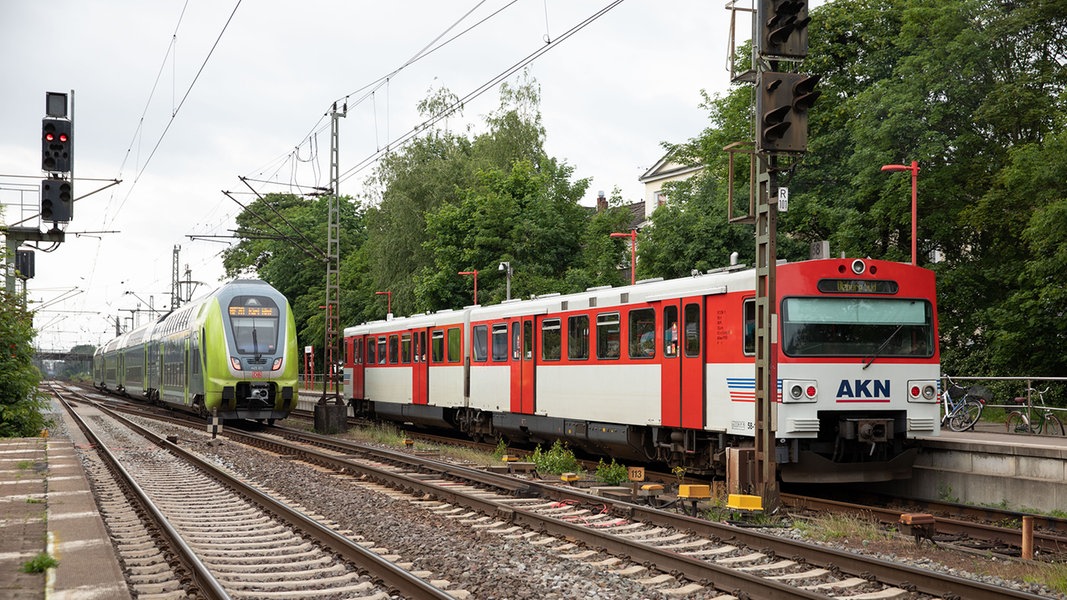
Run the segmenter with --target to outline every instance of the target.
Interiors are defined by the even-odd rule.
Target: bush
[[[4,292],[0,292],[0,339],[3,344],[0,348],[0,401],[0,437],[27,437],[36,436],[51,423],[44,415],[48,400],[38,389],[41,378],[40,372],[34,366],[32,341],[35,335],[32,325],[32,315],[26,311],[21,298]]]
[[[627,469],[624,465],[618,464],[613,457],[611,463],[607,465],[601,457],[595,473],[596,480],[611,485],[620,485],[628,481],[629,477]]]
[[[557,439],[546,453],[539,444],[535,450],[531,459],[535,464],[538,471],[543,473],[560,474],[567,472],[580,472],[582,469],[573,452]]]
[[[59,561],[47,553],[41,552],[32,559],[21,566],[21,571],[25,573],[44,573],[47,569],[59,566]]]

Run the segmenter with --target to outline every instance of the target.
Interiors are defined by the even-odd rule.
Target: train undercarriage
[[[728,449],[740,449],[734,456],[743,461],[739,469],[743,472],[754,468],[753,438],[712,431],[652,426],[642,426],[575,420],[534,415],[489,412],[466,408],[450,408],[351,400],[355,416],[459,431],[478,441],[504,440],[511,443],[548,445],[559,439],[575,449],[599,456],[610,456],[621,462],[665,465],[694,475],[725,478]],[[818,438],[779,439],[775,447],[781,481],[813,483],[873,482],[909,478],[919,448],[904,437],[906,415],[889,412],[875,416],[828,411],[819,415],[820,426]]]

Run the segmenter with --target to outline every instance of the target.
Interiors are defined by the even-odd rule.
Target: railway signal
[[[807,54],[808,46],[808,36],[807,29],[810,22],[806,0],[760,0],[757,7],[758,31],[758,46],[760,54],[766,57],[804,58]]]
[[[41,183],[41,217],[44,222],[69,222],[72,217],[73,195],[71,182],[63,179],[44,179]]]
[[[45,118],[42,122],[42,169],[51,172],[70,172],[72,161],[72,126],[71,121],[65,119]]]
[[[822,92],[814,89],[819,80],[818,76],[796,73],[760,72],[757,78],[758,90],[756,112],[758,120],[757,129],[757,149],[761,152],[801,153],[807,151],[808,111]]]

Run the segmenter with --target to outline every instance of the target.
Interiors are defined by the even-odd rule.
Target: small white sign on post
[[[304,353],[309,355],[313,353],[313,346],[305,346]]]
[[[789,191],[787,187],[778,187],[778,210],[781,212],[788,212],[789,196]]]

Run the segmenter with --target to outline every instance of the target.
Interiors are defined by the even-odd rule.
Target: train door
[[[661,372],[661,424],[665,427],[681,427],[682,405],[681,401],[682,385],[682,372],[680,330],[680,300],[670,300],[662,303],[658,309],[660,313],[659,323],[663,329],[661,337],[663,341]]]
[[[191,394],[190,389],[194,374],[193,371],[193,365],[190,359],[190,340],[188,337],[184,340],[183,357],[184,361],[183,364],[184,368],[182,373],[184,378],[183,385],[183,403],[188,406],[191,401]],[[255,374],[259,374],[258,370]]]
[[[534,396],[535,392],[534,369],[534,329],[532,316],[511,320],[511,411],[515,413],[533,414],[535,407]]]
[[[363,350],[366,343],[366,336],[358,336],[354,338],[349,338],[347,342],[350,346],[348,355],[350,359],[352,372],[351,375],[351,381],[350,398],[361,399],[365,399],[365,380]]]
[[[706,340],[704,340],[704,296],[682,298],[680,315],[681,321],[679,331],[681,335],[679,351],[681,378],[680,386],[681,412],[681,427],[702,430],[705,422],[705,356]]]
[[[412,400],[413,404],[427,404],[429,387],[428,383],[428,364],[426,358],[426,330],[416,330],[412,332],[412,344],[413,348],[412,365]]]

